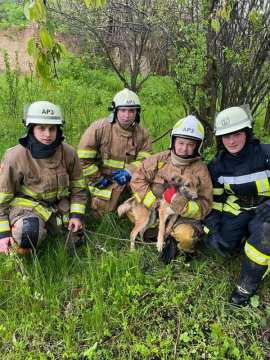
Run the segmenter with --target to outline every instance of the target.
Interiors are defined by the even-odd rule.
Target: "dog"
[[[159,228],[159,232],[157,246],[158,251],[161,252],[164,245],[164,239],[166,234],[170,232],[178,216],[173,211],[162,197],[163,192],[170,186],[175,186],[178,193],[184,196],[188,199],[194,199],[197,197],[198,179],[195,177],[174,175],[170,183],[167,182],[154,191],[155,195],[158,196],[156,207],[159,207],[159,215],[160,219]],[[130,235],[130,250],[135,251],[135,241],[138,234],[140,233],[141,241],[143,241],[144,232],[156,222],[156,209],[150,210],[141,203],[139,203],[133,196],[118,207],[117,211],[120,218],[127,214],[128,219],[135,225]],[[168,226],[168,230],[165,234],[166,221],[171,215],[175,215],[170,220]]]
[[[163,246],[164,248],[165,239],[170,233],[176,220],[179,215],[175,213],[167,202],[163,198],[160,203],[159,210],[159,230],[157,240],[157,248],[158,252],[162,252]],[[188,200],[196,200],[198,197],[198,191],[199,179],[195,177],[186,176],[179,179],[173,178],[173,182],[176,189],[178,193],[182,195]],[[166,228],[166,222],[169,217],[171,218]]]

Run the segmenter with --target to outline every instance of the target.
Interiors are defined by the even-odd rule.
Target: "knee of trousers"
[[[12,229],[12,236],[17,244],[21,247],[26,248],[35,248],[39,246],[45,237],[47,232],[45,228],[45,223],[39,218],[35,216],[31,217],[23,217],[18,220],[13,224]]]
[[[172,230],[171,235],[177,241],[177,245],[179,249],[184,251],[187,252],[192,252],[194,251],[194,247],[196,240],[195,231],[194,227],[190,224],[179,224]]]

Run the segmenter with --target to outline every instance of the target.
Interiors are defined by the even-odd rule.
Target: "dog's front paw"
[[[163,241],[158,241],[156,246],[159,253],[161,253],[163,249],[163,244],[164,246]]]

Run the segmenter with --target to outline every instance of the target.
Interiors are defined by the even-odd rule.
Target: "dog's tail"
[[[122,204],[118,207],[117,211],[119,218],[123,217],[127,212],[131,210],[132,206],[132,201],[133,203],[134,199],[133,197],[127,200]]]

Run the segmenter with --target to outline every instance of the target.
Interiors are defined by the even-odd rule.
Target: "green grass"
[[[87,245],[79,249],[75,255],[68,254],[64,248],[64,238],[50,238],[34,257],[1,256],[0,275],[0,353],[2,359],[197,359],[267,359],[270,353],[269,338],[270,310],[269,279],[265,280],[257,296],[253,300],[252,305],[242,309],[233,308],[227,301],[237,279],[241,263],[241,257],[225,260],[207,251],[203,246],[199,246],[196,257],[190,262],[186,262],[184,257],[178,257],[171,265],[165,266],[159,261],[155,247],[138,245],[136,253],[130,253],[128,241],[118,239],[127,239],[131,226],[127,220],[118,220],[114,213],[95,223],[88,214],[87,225]],[[23,132],[21,118],[23,103],[46,98],[61,105],[66,118],[65,131],[67,141],[76,146],[82,133],[89,123],[108,113],[106,109],[116,91],[121,90],[121,85],[115,76],[107,70],[88,70],[77,64],[73,76],[68,76],[68,64],[64,63],[61,69],[62,79],[46,89],[34,79],[20,77],[17,92],[7,90],[17,87],[8,82],[4,73],[0,78],[0,89],[1,134],[0,153],[4,153],[5,149],[16,144],[18,138]],[[149,128],[153,138],[171,126],[184,112],[172,82],[169,78],[152,77],[139,94],[143,105],[142,122]],[[170,140],[168,136],[154,146],[156,151],[167,148]],[[11,107],[12,94],[17,94],[16,107]]]
[[[0,29],[6,29],[12,27],[18,29],[23,29],[27,24],[28,23],[24,15],[23,10],[23,6],[18,4],[14,1],[8,0],[2,0],[0,3]]]

